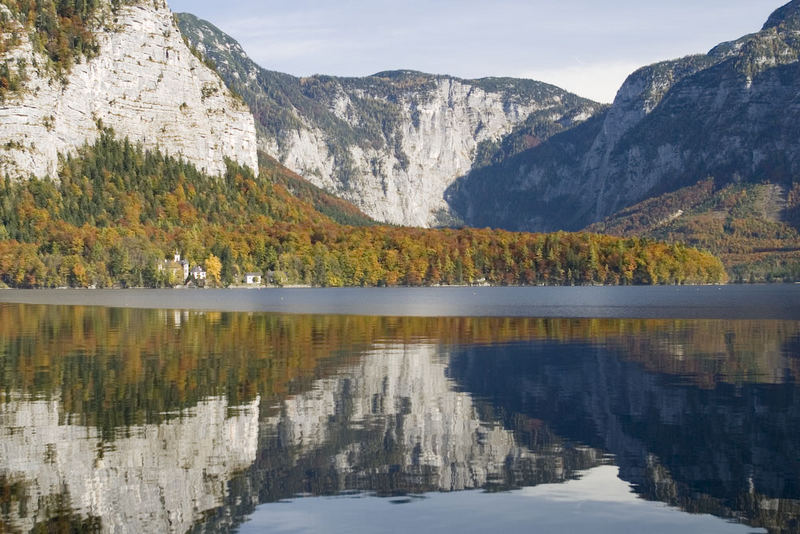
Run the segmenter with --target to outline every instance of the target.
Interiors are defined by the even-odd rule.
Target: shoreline
[[[518,284],[494,285],[486,283],[476,284],[446,284],[413,286],[409,285],[377,286],[317,286],[305,284],[267,285],[232,285],[225,287],[203,287],[184,285],[156,288],[143,286],[123,287],[74,287],[62,286],[56,287],[18,288],[6,286],[0,286],[0,291],[28,291],[32,292],[43,291],[128,291],[151,290],[163,291],[178,290],[216,291],[227,290],[275,290],[298,289],[341,290],[353,290],[376,289],[386,290],[407,289],[471,288],[580,288],[597,287],[608,288],[675,287],[714,287],[737,286],[765,286],[800,285],[800,281],[796,282],[788,281],[784,282],[768,282],[738,283],[734,282],[718,283],[657,284],[592,284],[552,285],[544,284],[522,285]]]
[[[206,289],[199,291],[164,289],[0,289],[0,304],[90,306],[124,308],[317,315],[356,315],[430,317],[620,318],[631,319],[771,319],[800,321],[800,284],[732,285],[691,286],[545,286],[497,287],[347,288],[268,288]]]

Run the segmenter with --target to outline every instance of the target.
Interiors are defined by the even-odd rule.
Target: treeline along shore
[[[241,283],[246,273],[261,273],[260,283],[278,285],[346,286],[503,285],[681,284],[726,283],[725,268],[715,256],[686,246],[636,238],[623,238],[587,233],[530,234],[486,229],[423,229],[374,225],[351,226],[335,222],[336,212],[323,214],[310,203],[293,196],[285,186],[288,170],[276,165],[262,168],[259,174],[229,161],[223,176],[209,176],[180,160],[117,138],[107,129],[96,143],[62,159],[58,179],[0,180],[0,285],[18,288],[76,287],[164,287],[185,283],[188,279],[163,265],[176,253],[206,272],[201,285],[218,287]]]

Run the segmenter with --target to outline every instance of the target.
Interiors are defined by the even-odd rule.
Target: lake
[[[365,290],[121,291],[0,291],[0,532],[436,532],[799,532],[800,521],[800,286],[666,287],[662,288],[461,288]]]

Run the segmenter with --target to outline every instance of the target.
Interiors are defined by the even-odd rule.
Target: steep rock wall
[[[233,97],[217,74],[195,57],[183,41],[165,1],[124,4],[115,13],[107,2],[101,7],[95,32],[100,51],[97,57],[75,65],[63,81],[57,80],[46,70],[46,58],[35,52],[25,29],[18,28],[19,44],[1,58],[13,64],[24,59],[26,81],[23,90],[0,103],[0,172],[16,178],[56,176],[59,153],[69,153],[85,143],[96,139],[100,125],[113,128],[117,135],[173,155],[179,155],[210,174],[223,172],[225,157],[256,169],[257,165],[255,125],[246,105]]]
[[[392,139],[375,148],[353,143],[346,147],[350,168],[346,179],[338,171],[337,155],[328,148],[327,134],[309,121],[280,140],[276,138],[264,139],[261,144],[269,153],[278,154],[282,162],[314,183],[353,202],[375,219],[395,224],[414,226],[430,226],[442,222],[437,219],[449,209],[444,200],[444,191],[455,179],[468,173],[472,167],[479,144],[483,141],[495,141],[508,134],[532,113],[548,105],[544,103],[504,103],[503,94],[488,92],[457,79],[443,78],[436,81],[430,93],[405,93],[397,104],[401,114]],[[345,119],[355,115],[353,99],[343,90],[333,107]]]

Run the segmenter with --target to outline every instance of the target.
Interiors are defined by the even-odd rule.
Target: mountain
[[[640,202],[690,186],[712,176],[715,193],[733,184],[773,184],[773,194],[785,205],[800,175],[800,101],[796,98],[800,80],[800,2],[795,0],[775,12],[759,32],[715,47],[709,53],[651,65],[634,72],[621,87],[612,106],[579,125],[557,135],[538,146],[496,164],[473,171],[449,188],[445,196],[454,212],[470,225],[541,231],[558,229],[577,230]],[[789,215],[778,213],[778,218],[790,220]]]
[[[0,10],[0,173],[15,177],[57,175],[59,154],[73,153],[86,142],[93,143],[107,126],[114,129],[117,135],[170,154],[177,154],[212,175],[225,172],[225,157],[256,170],[257,166],[255,123],[245,103],[231,94],[217,74],[187,48],[164,0],[96,0],[91,2],[42,0],[35,2],[1,2]]]
[[[430,230],[376,226],[362,211],[313,187],[266,155],[258,161],[255,123],[242,99],[229,91],[206,59],[183,42],[165,2],[104,0],[25,1],[0,3],[0,100],[0,171],[0,287],[159,287],[184,283],[188,275],[163,260],[179,253],[187,263],[206,266],[210,285],[238,284],[245,272],[263,271],[266,283],[335,286],[474,284],[636,284],[721,282],[727,279],[719,260],[710,255],[681,246],[587,234],[534,235],[484,230]],[[378,154],[381,142],[367,135],[377,127],[396,143],[392,159],[403,155],[402,110],[416,109],[420,117],[413,131],[425,138],[425,149],[449,161],[461,161],[471,142],[478,162],[490,162],[500,153],[513,152],[529,126],[544,136],[579,118],[560,115],[568,95],[555,88],[531,82],[504,80],[467,81],[401,72],[360,80],[330,79],[330,87],[350,90],[339,101],[360,119],[348,130],[355,136],[345,153]],[[479,122],[479,147],[473,135],[454,139],[458,113]],[[454,91],[446,104],[424,107],[440,98],[444,84]],[[321,87],[321,77],[310,81],[295,80],[302,89]],[[496,138],[481,133],[503,130],[510,134],[495,147]],[[513,131],[507,118],[512,115],[528,122]],[[550,107],[541,108],[533,101],[544,94]],[[329,142],[347,141],[347,130]],[[550,117],[540,122],[536,110]],[[361,149],[370,138],[376,145]]]
[[[468,80],[409,71],[384,72],[363,78],[340,78],[329,76],[296,77],[267,70],[252,61],[237,42],[209,23],[189,14],[177,15],[178,26],[194,48],[214,64],[231,89],[242,95],[256,116],[260,148],[314,184],[353,203],[378,221],[405,225],[430,226],[454,222],[443,196],[445,189],[476,166],[487,164],[538,144],[555,133],[575,125],[596,113],[603,106],[546,84],[528,80],[501,78]]]

